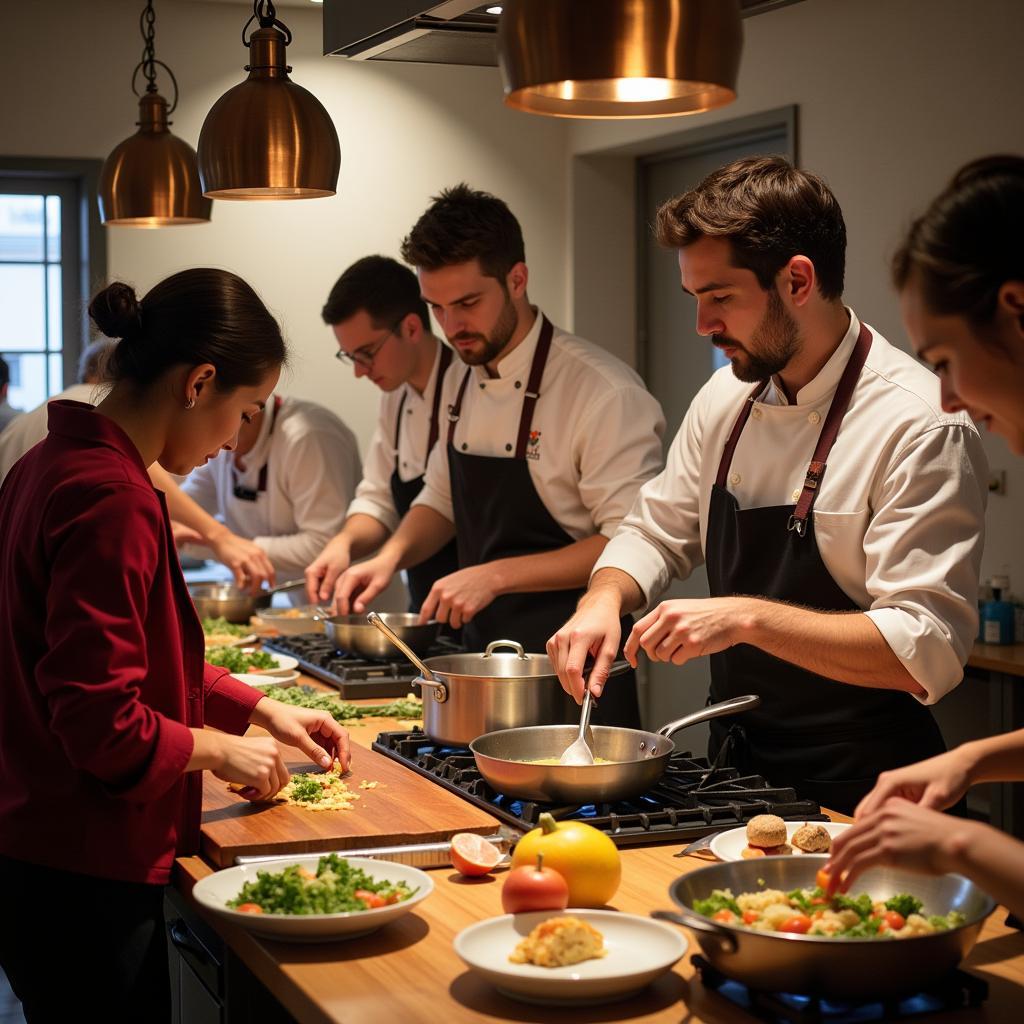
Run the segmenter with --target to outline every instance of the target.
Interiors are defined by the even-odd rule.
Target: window
[[[0,159],[0,310],[0,352],[12,371],[8,400],[15,409],[30,410],[76,381],[78,357],[88,334],[84,312],[92,281],[105,278],[105,248],[96,212],[95,182],[100,164],[94,161]]]

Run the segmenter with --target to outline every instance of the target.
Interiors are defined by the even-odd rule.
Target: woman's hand
[[[270,737],[250,736],[241,737],[206,729],[193,729],[194,751],[186,770],[210,769],[217,778],[242,787],[239,794],[252,801],[271,800],[289,780],[289,773],[276,743]]]
[[[328,770],[337,759],[343,771],[348,769],[351,759],[348,732],[326,711],[290,706],[264,696],[255,707],[249,721],[265,729],[277,740],[287,745],[300,748],[316,765]]]

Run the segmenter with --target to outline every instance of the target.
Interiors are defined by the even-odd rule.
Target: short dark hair
[[[106,377],[116,382],[128,380],[144,388],[155,382],[163,373],[176,365],[210,363],[217,369],[215,385],[220,392],[258,384],[272,370],[287,362],[287,349],[278,324],[254,290],[238,276],[223,270],[202,268],[182,271],[158,283],[139,301],[132,286],[116,281],[99,292],[89,304],[89,314],[100,333],[118,340],[106,363]]]
[[[431,206],[421,216],[402,243],[401,252],[406,262],[419,269],[434,270],[447,266],[478,260],[483,273],[499,280],[504,286],[505,278],[514,265],[525,260],[525,248],[520,224],[504,201],[490,194],[461,183],[433,197]]]
[[[1024,156],[998,155],[976,159],[960,169],[946,188],[912,224],[893,261],[893,279],[897,289],[904,290],[912,274],[920,284],[925,305],[936,315],[962,315],[976,328],[990,322],[997,306],[999,289],[1007,280],[1024,281]]]
[[[9,384],[10,380],[10,371],[9,366],[5,359],[0,355],[0,389]]]
[[[429,317],[426,305],[421,296],[418,280],[412,271],[394,259],[380,255],[370,255],[362,258],[346,269],[334,285],[322,310],[322,316],[325,323],[332,326],[345,321],[360,311],[366,311],[374,326],[380,328],[395,325],[411,313],[418,316],[425,330],[430,331]]]
[[[845,270],[846,230],[841,208],[825,182],[815,175],[796,169],[783,157],[767,156],[739,159],[711,173],[693,189],[662,204],[657,213],[656,233],[660,244],[680,250],[705,236],[723,238],[730,242],[735,266],[753,271],[762,289],[770,289],[777,274],[794,255],[805,255],[814,264],[819,290],[825,299],[838,299],[842,296]]]

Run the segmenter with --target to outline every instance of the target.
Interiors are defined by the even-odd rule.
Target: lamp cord
[[[289,46],[292,42],[292,34],[290,29],[276,17],[276,9],[272,0],[254,0],[253,7],[253,13],[243,27],[242,34],[242,40],[245,47],[250,47],[250,41],[247,37],[247,31],[254,20],[258,21],[261,29],[276,27],[282,31],[285,36],[285,44]]]
[[[155,57],[155,13],[152,0],[147,0],[146,6],[140,16],[139,24],[144,43],[142,59],[135,67],[132,77],[132,89],[136,97],[140,95],[136,85],[138,73],[142,70],[147,80],[146,93],[157,93],[158,89],[156,84],[157,66],[162,67],[170,77],[174,90],[174,98],[167,111],[168,115],[174,111],[177,105],[179,93],[175,76],[169,67]]]

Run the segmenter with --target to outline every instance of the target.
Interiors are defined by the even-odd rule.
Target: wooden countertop
[[[202,914],[241,959],[301,1024],[378,1024],[382,1020],[420,1021],[428,1017],[445,1022],[572,1022],[624,1021],[648,1024],[748,1024],[753,1019],[701,985],[689,957],[699,949],[691,936],[687,953],[673,969],[640,994],[624,1002],[578,1009],[535,1006],[505,998],[463,964],[452,948],[453,937],[466,926],[501,913],[502,871],[479,879],[464,879],[449,867],[431,871],[436,891],[409,915],[371,935],[346,942],[311,945],[284,944],[256,938],[243,931]],[[978,944],[964,965],[990,984],[990,997],[982,1009],[929,1015],[932,1024],[962,1024],[1017,1019],[1024,997],[1024,935],[1004,925],[1005,911],[999,908],[984,925]],[[669,907],[668,887],[678,875],[708,863],[698,858],[675,859],[678,844],[622,849],[623,881],[612,905],[622,911],[645,915],[656,907]],[[176,884],[184,892],[213,869],[195,856],[177,861]],[[390,720],[368,719],[350,729],[354,743],[368,747],[378,732],[394,725]]]
[[[1024,676],[1024,644],[1000,645],[976,643],[968,659],[968,666],[995,672],[1017,676]]]

